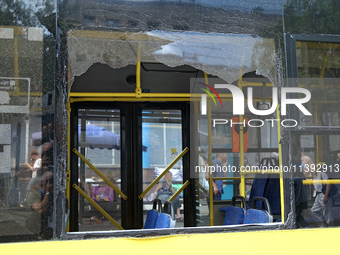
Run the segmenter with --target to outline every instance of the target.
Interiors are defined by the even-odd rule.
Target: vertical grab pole
[[[199,132],[198,120],[199,108],[199,104],[198,100],[193,102],[194,106],[194,118],[195,136],[195,148],[199,148],[200,146],[199,139],[199,135],[198,130]],[[197,200],[198,206],[200,205],[200,190],[198,185],[197,184],[197,180],[200,180],[201,171],[200,171],[196,174],[195,179],[196,177],[196,182],[195,189],[196,193],[195,195],[197,199],[196,198],[195,201]],[[200,166],[199,169],[201,169],[200,160],[200,150],[197,154],[197,156],[195,159],[197,163],[198,166]],[[196,152],[198,151],[196,150],[195,150]],[[196,223],[197,225],[197,220]]]
[[[239,129],[240,145],[240,170],[241,176],[240,191],[240,195],[244,197],[245,197],[245,177],[243,173],[244,167],[244,140],[243,133],[244,133],[243,129],[243,125],[239,125]],[[241,76],[238,81],[238,86],[242,91],[242,76]],[[241,115],[239,115],[239,122],[242,123],[243,121],[243,116]]]
[[[276,110],[278,122],[277,121],[278,142],[279,161],[280,173],[280,194],[281,200],[280,198],[281,208],[281,218],[283,224],[285,222],[284,217],[284,195],[283,180],[282,161],[282,149],[280,141],[281,137],[280,117],[279,106],[280,105],[277,105],[277,110]]]
[[[136,73],[136,83],[135,96],[136,98],[140,98],[142,97],[141,84],[140,77],[141,59],[141,44],[139,41],[138,46],[137,56]]]
[[[209,162],[209,166],[211,166],[213,165],[212,158],[212,151],[211,132],[211,108],[210,101],[211,100],[207,99],[207,104],[208,124],[208,138],[209,156],[208,155]],[[209,168],[209,198],[210,202],[209,206],[210,214],[210,225],[213,226],[214,226],[213,207],[213,194],[212,175],[211,168]],[[205,83],[208,84],[208,77],[206,73],[204,72]]]
[[[319,161],[324,161],[323,150],[318,149],[321,147],[322,148],[323,147],[323,143],[321,139],[319,139],[323,137],[322,136],[316,135],[316,164],[318,164],[321,162]],[[329,53],[328,49],[327,51],[324,52],[324,56],[321,70],[320,75],[321,80],[319,82],[322,86],[324,82],[324,76],[325,70],[327,66],[327,60]],[[320,117],[321,119],[322,115],[321,110],[320,103],[316,103],[315,106],[315,112],[316,124],[317,126],[319,122],[318,118]]]
[[[19,34],[19,28],[15,28],[14,37],[13,43],[14,43],[13,47],[14,53],[14,76],[15,78],[19,78],[19,59],[18,44],[18,40],[16,35]],[[15,92],[20,92],[19,85],[19,80],[17,79],[15,79]]]
[[[70,150],[71,152],[70,145],[70,113],[71,115],[70,97],[69,100],[67,104],[68,119],[67,132],[67,144],[68,160],[67,164],[66,181],[66,189],[65,193],[68,200],[68,208],[70,208],[70,163],[71,155]],[[69,222],[68,222],[66,228],[67,233],[69,230]]]
[[[319,164],[320,160],[319,154],[320,156],[319,149],[319,135],[315,135],[316,147],[316,164]],[[317,126],[319,122],[318,121],[319,113],[318,115],[319,111],[319,103],[316,103],[315,106],[315,114],[316,124]]]
[[[211,100],[207,99],[207,104],[208,122],[208,138],[209,156],[209,166],[213,166],[212,157],[212,152],[211,133],[211,108],[210,101]],[[214,226],[213,207],[213,191],[212,176],[211,167],[210,167],[209,174],[209,189],[210,205],[209,203],[210,209],[210,225],[213,226]]]
[[[240,132],[239,136],[240,134],[240,172],[243,173],[244,167],[244,144],[243,129],[243,125],[240,125],[239,132]],[[244,174],[241,175],[241,180],[240,195],[244,197],[245,197],[245,181]],[[239,122],[243,122],[243,116],[241,115],[239,115]]]

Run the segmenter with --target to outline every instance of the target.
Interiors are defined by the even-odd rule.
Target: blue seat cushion
[[[255,178],[252,185],[249,200],[248,207],[249,209],[253,198],[254,197],[264,197],[265,191],[266,190],[269,179],[265,175],[263,176],[257,177],[257,175],[255,175]],[[256,201],[256,209],[262,209],[263,207],[264,206],[262,201]]]
[[[154,229],[156,225],[157,220],[159,216],[159,213],[155,210],[149,210],[147,214],[146,220],[145,222],[144,229]]]
[[[278,178],[271,178],[268,183],[267,188],[265,193],[265,197],[267,198],[271,208],[271,211],[272,215],[280,215],[281,213],[281,209],[280,190],[280,179]]]
[[[220,210],[225,212],[225,216],[224,220],[223,225],[233,225],[242,224],[244,220],[244,209],[239,207],[231,206],[227,207],[221,207]]]
[[[155,228],[170,228],[170,219],[171,219],[169,214],[160,213],[157,220]]]
[[[261,223],[267,223],[269,222],[269,218],[266,212],[260,210],[252,209],[248,209],[245,215],[243,224]]]

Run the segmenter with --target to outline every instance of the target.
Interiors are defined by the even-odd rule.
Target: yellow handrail
[[[240,172],[242,175],[253,174],[279,174],[281,173],[281,169],[279,168],[275,168],[277,169],[264,169],[248,170],[244,170]]]
[[[102,97],[106,98],[111,97],[118,97],[116,98],[123,97],[135,97],[136,93],[126,92],[113,92],[109,93],[99,92],[70,92],[70,98],[79,97]],[[166,97],[171,97],[190,98],[195,98],[195,97],[199,98],[201,97],[201,93],[143,93],[142,92],[141,97],[146,98],[150,98],[157,97],[161,98]],[[230,94],[222,94],[222,93],[218,95],[222,98],[228,98],[232,99],[232,95]]]
[[[212,180],[240,180],[243,178],[241,177],[212,177]],[[248,180],[252,180],[256,177],[246,177],[243,179]]]
[[[104,210],[93,200],[78,186],[75,184],[73,184],[72,187],[74,188],[85,198],[99,211],[111,222],[120,230],[125,230]]]
[[[239,125],[239,135],[240,157],[240,164],[241,174],[240,191],[240,195],[244,197],[245,197],[245,181],[243,172],[244,166],[244,139],[243,135],[244,135],[243,125]],[[238,87],[242,90],[244,85],[245,86],[246,86],[246,82],[242,81],[242,75],[241,75],[237,83]],[[241,115],[239,115],[239,121],[240,123],[243,122],[243,116]]]
[[[171,197],[171,198],[168,200],[172,202],[182,191],[183,190],[191,183],[187,180],[182,186],[182,187],[175,192]]]
[[[108,178],[104,175],[95,167],[80,153],[79,152],[78,150],[74,148],[72,151],[81,159],[97,174],[111,187],[125,200],[127,199],[127,196],[116,187]]]
[[[211,123],[211,109],[210,100],[208,99],[207,109],[208,117],[208,143],[209,153],[208,151],[209,166],[211,166],[213,165],[212,156],[212,141],[211,136],[212,138]],[[213,188],[212,173],[210,169],[209,174],[209,197],[210,205],[209,203],[210,217],[210,226],[214,226],[213,206]]]
[[[199,181],[196,180],[195,182],[198,187],[206,194],[208,194],[209,191],[204,188],[199,182]]]
[[[327,180],[304,180],[302,181],[303,185],[321,184],[340,184],[340,179],[335,179],[329,180],[329,179]]]
[[[70,170],[70,161],[69,159],[67,164],[66,181],[66,188],[65,193],[68,200],[68,208],[70,208]],[[69,102],[68,101],[67,106],[68,121],[67,130],[67,148],[68,158],[70,159],[70,121],[71,107]],[[69,223],[68,221],[67,227],[67,231],[69,231]]]
[[[138,43],[137,61],[136,68],[136,80],[135,97],[137,98],[141,98],[142,96],[140,73],[141,67],[141,43]]]
[[[284,196],[284,186],[283,177],[282,166],[283,162],[282,155],[282,148],[280,140],[281,138],[281,129],[280,125],[277,125],[278,137],[278,149],[279,157],[280,175],[280,190],[281,216],[282,223],[285,223],[285,219]],[[278,123],[280,123],[280,119],[279,104],[277,104],[276,114],[279,121]]]
[[[186,147],[170,164],[154,181],[150,184],[149,185],[142,193],[138,198],[141,200],[156,183],[158,183],[163,176],[178,162],[189,149],[190,148]]]

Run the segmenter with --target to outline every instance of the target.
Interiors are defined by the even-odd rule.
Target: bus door
[[[153,199],[157,183],[152,183],[182,151],[187,146],[188,120],[184,117],[188,107],[185,103],[110,103],[81,103],[72,103],[70,138],[70,157],[71,163],[70,186],[70,218],[69,231],[99,231],[110,230],[139,229],[143,227],[148,209],[152,209]],[[172,187],[177,191],[189,177],[187,159],[183,156],[170,170],[172,177]],[[184,201],[187,190],[183,190],[176,199],[178,207],[177,214],[178,222],[177,227],[184,226],[185,210]]]

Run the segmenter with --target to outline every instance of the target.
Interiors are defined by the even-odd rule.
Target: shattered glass
[[[55,180],[54,185],[46,184],[47,177],[51,177],[50,182],[52,184],[55,173],[53,153],[54,146],[61,142],[54,137],[54,123],[55,53],[55,1],[1,1],[0,6],[0,95],[0,111],[1,115],[0,128],[0,222],[1,242],[12,242],[48,239],[53,238],[53,223],[56,219],[55,215],[56,207],[53,207],[54,199],[60,195],[59,191],[64,189],[59,181]],[[45,195],[50,190],[50,195]]]
[[[279,29],[281,21],[281,1],[260,2],[254,1],[240,1],[236,4],[232,1],[157,1],[153,2],[147,1],[118,3],[120,2],[110,3],[106,1],[88,1],[87,8],[82,9],[79,1],[70,2],[64,1],[60,6],[62,18],[70,29],[68,33],[68,50],[71,72],[71,78],[84,74],[93,63],[104,63],[113,68],[120,68],[130,65],[135,65],[139,59],[143,62],[159,62],[171,67],[189,65],[210,74],[221,78],[230,83],[238,79],[241,75],[253,71],[268,78],[277,86],[277,75],[276,70],[278,56],[273,36],[278,36],[283,33]],[[99,10],[106,8],[105,14]],[[82,29],[74,30],[75,25]],[[91,14],[91,8],[97,10]],[[80,9],[83,15],[79,15]],[[118,8],[120,13],[116,14]]]
[[[86,72],[89,67],[95,63],[103,63],[108,65],[113,68],[120,68],[130,65],[135,65],[138,59],[145,63],[159,62],[170,67],[176,67],[184,65],[188,65],[212,75],[219,77],[229,83],[235,81],[244,74],[254,71],[258,74],[266,76],[277,86],[275,45],[273,39],[268,39],[249,35],[201,33],[195,32],[186,32],[182,33],[159,31],[153,31],[146,33],[133,34],[129,33],[123,34],[119,32],[100,32],[104,37],[99,39],[99,32],[87,31],[73,31],[69,31],[68,43],[70,65],[72,76],[78,76]],[[123,41],[120,37],[124,37]]]

